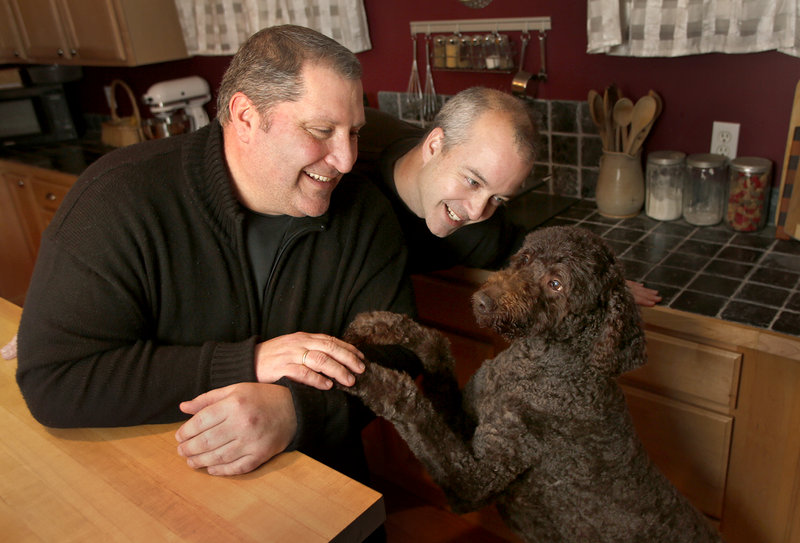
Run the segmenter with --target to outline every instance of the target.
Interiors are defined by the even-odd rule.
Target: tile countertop
[[[625,268],[627,279],[641,282],[659,292],[663,299],[658,305],[800,337],[800,242],[776,240],[774,226],[757,233],[737,233],[722,224],[709,227],[693,226],[681,219],[667,222],[651,219],[644,214],[628,219],[612,219],[600,215],[593,201],[581,200],[547,221],[543,225],[574,225],[586,228],[602,236],[615,252]]]

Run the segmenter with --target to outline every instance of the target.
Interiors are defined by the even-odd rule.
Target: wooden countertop
[[[360,542],[386,519],[382,495],[298,452],[281,454],[250,474],[231,477],[215,477],[189,468],[177,453],[174,434],[179,424],[153,425],[122,428],[47,429],[32,418],[15,381],[16,360],[0,360],[0,511],[0,524],[5,541],[195,541]],[[16,331],[22,309],[0,297],[0,346],[7,344]]]

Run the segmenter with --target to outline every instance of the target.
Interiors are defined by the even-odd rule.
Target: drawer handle
[[[19,187],[24,187],[25,185],[25,184],[24,180],[21,179],[17,181],[18,188]]]
[[[55,194],[51,193],[47,193],[46,196],[45,196],[48,201],[55,201],[57,197],[56,196]]]

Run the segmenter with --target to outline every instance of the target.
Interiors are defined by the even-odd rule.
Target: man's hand
[[[229,386],[209,391],[190,401],[181,403],[180,410],[193,416],[179,428],[175,436],[179,443],[178,453],[186,458],[189,466],[196,469],[207,468],[210,475],[234,475],[250,472],[286,448],[296,434],[297,422],[290,390],[280,385],[256,383],[238,383]]]
[[[262,383],[273,383],[283,377],[323,390],[330,389],[333,384],[332,379],[347,387],[356,382],[353,373],[360,373],[364,371],[363,355],[357,348],[341,340],[325,334],[311,334],[303,332],[291,333],[258,344],[255,349],[255,363],[257,380]]]
[[[658,291],[645,287],[642,283],[631,281],[626,281],[628,287],[631,291],[637,304],[641,306],[652,307],[662,299],[658,292]]]

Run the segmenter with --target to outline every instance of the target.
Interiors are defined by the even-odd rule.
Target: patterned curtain
[[[371,48],[363,0],[175,0],[189,54],[198,55],[232,55],[249,36],[262,28],[279,24],[294,24],[314,29],[332,38],[357,53]]]
[[[587,52],[640,57],[671,57],[714,52],[729,53],[746,53],[773,50],[800,57],[800,0],[587,0],[587,29],[588,39]]]

